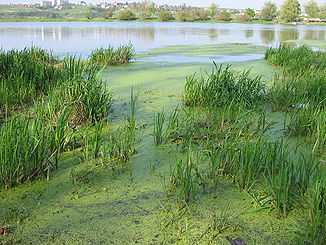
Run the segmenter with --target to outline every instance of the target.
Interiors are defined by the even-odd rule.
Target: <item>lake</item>
[[[199,45],[229,43],[248,43],[258,45],[274,45],[282,41],[293,40],[325,40],[326,26],[311,25],[307,26],[301,25],[297,26],[266,24],[215,23],[199,23],[157,22],[30,22],[9,22],[5,23],[0,23],[0,46],[6,50],[14,48],[21,49],[27,46],[34,45],[53,50],[56,53],[75,53],[85,57],[90,54],[91,50],[101,47],[105,47],[110,44],[115,47],[130,42],[135,46],[136,52],[148,51],[154,48],[173,45]]]

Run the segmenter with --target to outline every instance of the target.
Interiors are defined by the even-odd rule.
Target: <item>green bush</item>
[[[159,20],[164,22],[167,21],[173,20],[174,18],[171,12],[165,11],[160,11],[158,14],[158,18]]]
[[[134,20],[135,18],[135,14],[130,10],[122,10],[120,11],[119,12],[117,18],[119,20],[123,20],[125,21],[130,20]]]

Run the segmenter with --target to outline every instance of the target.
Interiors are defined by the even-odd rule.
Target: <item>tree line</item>
[[[276,4],[270,1],[265,2],[260,12],[249,8],[239,13],[236,13],[232,10],[220,9],[218,5],[213,4],[208,8],[200,8],[183,5],[177,6],[169,6],[165,5],[157,7],[156,8],[154,3],[149,1],[145,1],[137,3],[132,3],[128,9],[112,10],[108,10],[102,16],[107,19],[114,18],[121,20],[145,19],[156,18],[161,21],[168,21],[176,19],[187,22],[196,21],[216,20],[225,21],[230,21],[235,18],[242,22],[247,22],[256,19],[266,21],[271,21],[276,19],[287,22],[299,21],[302,13],[304,11],[309,19],[319,18],[322,19],[326,19],[326,4],[319,6],[316,2],[312,0],[306,4],[302,8],[298,0],[285,0],[279,9]]]

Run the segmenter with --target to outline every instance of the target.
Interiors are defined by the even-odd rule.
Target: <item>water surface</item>
[[[0,23],[0,46],[5,50],[14,48],[21,49],[27,46],[33,45],[40,46],[47,49],[51,49],[57,53],[76,53],[85,57],[90,54],[91,50],[101,47],[105,47],[111,44],[116,47],[122,44],[132,42],[135,47],[137,52],[147,51],[156,48],[173,45],[201,45],[227,43],[246,43],[258,45],[274,45],[281,41],[294,40],[325,40],[326,26],[298,26],[263,24],[218,23],[182,23],[174,22],[170,23],[154,22],[146,23],[142,22],[34,22],[10,22],[6,23]]]

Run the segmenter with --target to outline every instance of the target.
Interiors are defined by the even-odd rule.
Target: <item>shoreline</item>
[[[145,22],[143,23],[151,22],[174,23],[176,22],[181,23],[214,23],[247,24],[274,24],[295,26],[298,25],[316,25],[325,26],[326,22],[294,22],[297,24],[282,22],[269,21],[255,20],[247,22],[241,22],[236,20],[226,21],[215,20],[199,21],[188,22],[184,21],[177,20],[165,21],[160,21],[159,19],[137,20],[126,20],[128,21],[114,19],[94,18],[95,19],[75,18],[68,18],[48,19],[32,18],[30,19],[0,19],[0,23],[21,22]]]

